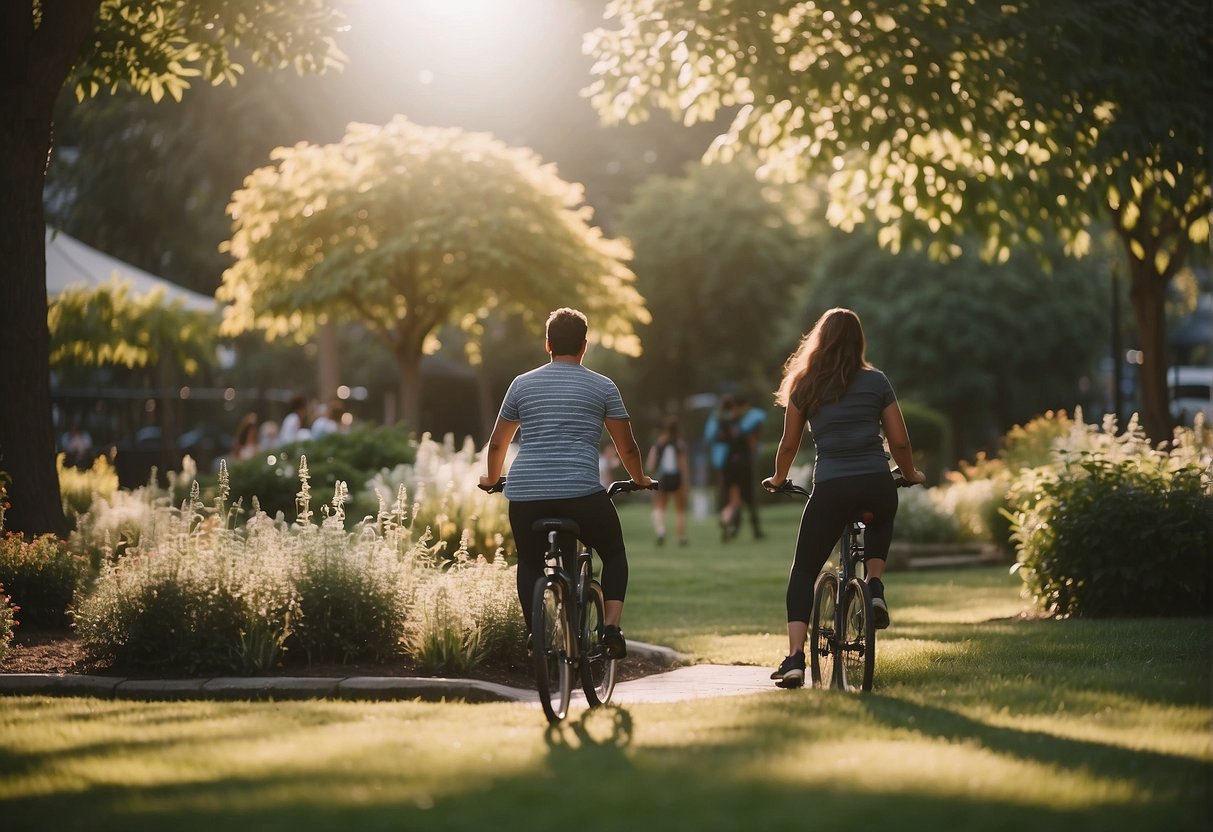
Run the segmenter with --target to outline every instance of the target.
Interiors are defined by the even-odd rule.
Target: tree
[[[288,336],[303,339],[325,321],[355,320],[372,328],[399,365],[401,411],[406,423],[415,426],[420,412],[420,362],[440,324],[456,323],[475,336],[493,309],[516,311],[534,322],[559,305],[579,306],[592,318],[592,332],[605,346],[634,354],[640,350],[632,322],[648,320],[632,274],[622,262],[631,254],[625,244],[608,239],[588,223],[592,211],[582,204],[582,187],[564,182],[530,150],[508,147],[486,134],[418,126],[399,115],[384,126],[351,123],[342,141],[328,145],[301,144],[272,153],[275,164],[255,170],[232,199],[233,234],[227,248],[237,261],[225,273],[218,298],[232,303],[225,311],[224,332],[231,334],[257,328],[269,338]]]
[[[954,460],[990,444],[1013,425],[1022,424],[1049,409],[1071,409],[1083,403],[1076,391],[1090,383],[1108,331],[1106,284],[1092,279],[1090,262],[1066,258],[1056,240],[1042,248],[1051,261],[1051,273],[1042,277],[1038,255],[1014,252],[1006,263],[991,264],[970,253],[948,263],[933,262],[921,253],[904,251],[894,255],[878,247],[873,229],[861,228],[850,234],[834,231],[814,240],[819,256],[813,260],[802,320],[812,321],[828,308],[839,305],[854,308],[864,321],[870,359],[889,374],[901,397],[930,405],[949,417]]]
[[[0,190],[6,197],[0,204],[0,257],[9,273],[0,285],[0,443],[0,465],[12,476],[9,528],[29,534],[66,532],[58,491],[51,417],[42,191],[51,144],[52,111],[58,92],[70,79],[81,98],[104,91],[129,87],[158,101],[166,94],[178,99],[194,79],[217,84],[235,82],[243,69],[237,49],[255,64],[267,67],[293,66],[300,71],[319,71],[339,65],[340,55],[331,36],[342,23],[335,11],[344,0],[289,0],[259,5],[253,14],[242,0],[10,0],[0,5]]]
[[[1049,231],[1061,237],[1072,254],[1085,254],[1093,219],[1106,218],[1118,234],[1128,258],[1132,301],[1143,347],[1143,424],[1157,441],[1171,435],[1165,381],[1164,305],[1166,288],[1193,248],[1209,240],[1210,180],[1207,154],[1213,82],[1208,63],[1213,13],[1205,0],[1090,0],[1086,2],[959,0],[912,3],[901,0],[755,0],[743,4],[694,0],[614,0],[608,10],[616,27],[593,32],[587,46],[596,57],[593,102],[607,119],[643,120],[654,106],[696,124],[732,107],[736,118],[713,147],[722,159],[742,148],[754,149],[771,172],[790,176],[829,175],[832,202],[830,221],[847,230],[868,219],[881,224],[880,241],[894,250],[907,243],[942,259],[956,256],[968,240],[976,240],[986,258],[1006,262],[1014,245],[1039,245]]]
[[[786,343],[769,337],[796,308],[787,302],[806,275],[803,225],[793,189],[761,184],[747,164],[712,166],[690,165],[684,178],[655,177],[638,187],[634,202],[623,212],[622,225],[636,252],[633,267],[652,316],[651,324],[639,330],[647,354],[639,373],[644,399],[666,407],[681,408],[688,395],[730,384],[748,384],[762,378],[765,385],[774,386],[772,376],[789,349]]]
[[[127,368],[154,368],[160,396],[159,419],[164,439],[160,463],[164,471],[176,463],[174,441],[181,428],[177,418],[178,400],[172,393],[181,377],[195,375],[215,362],[218,329],[216,315],[185,309],[181,300],[166,303],[163,287],[142,295],[131,293],[132,283],[115,280],[95,287],[70,287],[54,299],[49,308],[48,323],[51,340],[50,365],[60,371],[88,367],[116,366]]]

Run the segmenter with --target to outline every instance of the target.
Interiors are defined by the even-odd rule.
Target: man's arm
[[[499,416],[488,442],[486,455],[487,473],[480,478],[480,485],[484,487],[490,487],[496,484],[500,478],[508,447],[519,427],[519,422],[507,420]]]
[[[606,418],[604,424],[616,448],[621,463],[633,481],[642,486],[648,486],[653,481],[643,472],[643,464],[641,451],[635,439],[629,419],[616,419]]]

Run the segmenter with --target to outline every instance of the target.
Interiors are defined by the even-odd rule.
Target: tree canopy
[[[579,185],[564,182],[530,150],[508,147],[487,134],[418,126],[399,116],[383,126],[351,123],[342,141],[327,145],[300,144],[273,152],[274,164],[254,171],[232,199],[233,234],[227,248],[237,261],[225,272],[219,298],[232,304],[225,310],[224,331],[230,334],[257,328],[268,336],[303,338],[324,321],[356,320],[370,327],[390,349],[401,370],[401,406],[406,420],[413,424],[419,412],[420,360],[441,324],[456,323],[475,337],[491,310],[504,308],[536,322],[558,305],[578,306],[591,317],[591,332],[605,347],[636,354],[640,346],[632,325],[648,319],[632,273],[623,263],[631,254],[625,243],[607,238],[593,225]]]
[[[192,375],[215,360],[218,327],[215,315],[186,310],[182,301],[166,302],[164,288],[159,288],[142,295],[133,292],[131,281],[113,280],[95,287],[68,287],[51,302],[48,315],[51,343],[51,366],[91,366],[114,365],[131,368],[166,364],[187,375]]]
[[[1,223],[0,256],[9,270],[9,278],[0,282],[0,354],[6,357],[5,371],[0,374],[0,401],[22,404],[0,408],[0,464],[12,477],[12,508],[5,518],[11,529],[31,534],[66,531],[58,492],[50,398],[43,198],[54,102],[69,77],[81,96],[128,86],[155,99],[180,96],[193,80],[233,84],[243,70],[242,59],[273,69],[292,65],[305,72],[336,66],[342,58],[332,38],[342,23],[338,11],[345,0],[282,0],[254,5],[238,0],[14,0],[0,4],[0,159]]]
[[[812,321],[831,306],[853,307],[863,319],[870,360],[887,372],[901,397],[929,405],[947,415],[951,424],[953,460],[991,446],[1008,429],[1046,411],[1104,402],[1104,391],[1092,384],[1097,358],[1107,353],[1107,283],[1091,279],[1092,261],[1067,259],[1055,240],[1043,249],[1052,261],[1051,273],[1042,278],[1038,254],[1016,251],[1006,263],[990,264],[971,253],[948,263],[933,262],[919,252],[883,252],[875,242],[873,229],[864,227],[849,235],[834,230],[817,239],[801,321]]]
[[[1164,287],[1185,262],[1191,246],[1208,241],[1210,179],[1207,153],[1213,74],[1208,72],[1212,11],[1203,0],[1091,0],[1087,2],[950,0],[921,3],[902,0],[756,0],[742,4],[685,0],[614,0],[607,9],[612,28],[600,28],[588,40],[598,78],[588,92],[607,119],[643,120],[652,108],[664,109],[692,124],[734,110],[732,125],[715,143],[713,155],[725,159],[741,148],[757,152],[769,175],[829,177],[832,222],[846,229],[874,220],[883,245],[923,247],[938,258],[956,257],[971,242],[989,259],[1006,261],[1016,245],[1039,246],[1048,235],[1060,238],[1072,254],[1084,254],[1090,245],[1089,228],[1097,218],[1109,222],[1120,233],[1133,277],[1134,306],[1147,355],[1145,419],[1153,434],[1167,433],[1162,312]]]
[[[642,367],[635,368],[646,399],[678,410],[688,395],[734,385],[770,387],[775,383],[771,377],[789,350],[788,344],[769,336],[795,307],[789,301],[805,278],[805,206],[796,190],[760,183],[749,165],[737,163],[717,166],[690,165],[684,178],[654,177],[638,187],[634,201],[623,213],[622,226],[636,252],[633,267],[652,316],[652,324],[639,330],[647,351]]]

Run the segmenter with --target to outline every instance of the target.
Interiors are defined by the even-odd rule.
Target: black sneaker
[[[780,666],[771,675],[771,679],[776,680],[777,686],[785,688],[801,687],[804,683],[806,664],[805,654],[800,650],[784,659]]]
[[[607,625],[603,628],[603,632],[600,643],[609,658],[618,660],[626,657],[627,653],[626,644],[622,631],[619,626],[611,625]]]
[[[890,617],[887,604],[884,597],[884,589],[882,581],[877,578],[872,578],[867,582],[872,596],[873,622],[875,629],[887,629],[890,625]]]

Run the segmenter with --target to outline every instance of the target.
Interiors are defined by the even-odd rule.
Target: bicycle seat
[[[535,521],[532,527],[534,531],[541,531],[547,533],[555,531],[562,534],[566,533],[575,536],[579,536],[579,526],[575,521],[565,518],[546,518]]]
[[[854,522],[871,523],[874,518],[874,513],[871,511],[861,511],[854,517]]]

